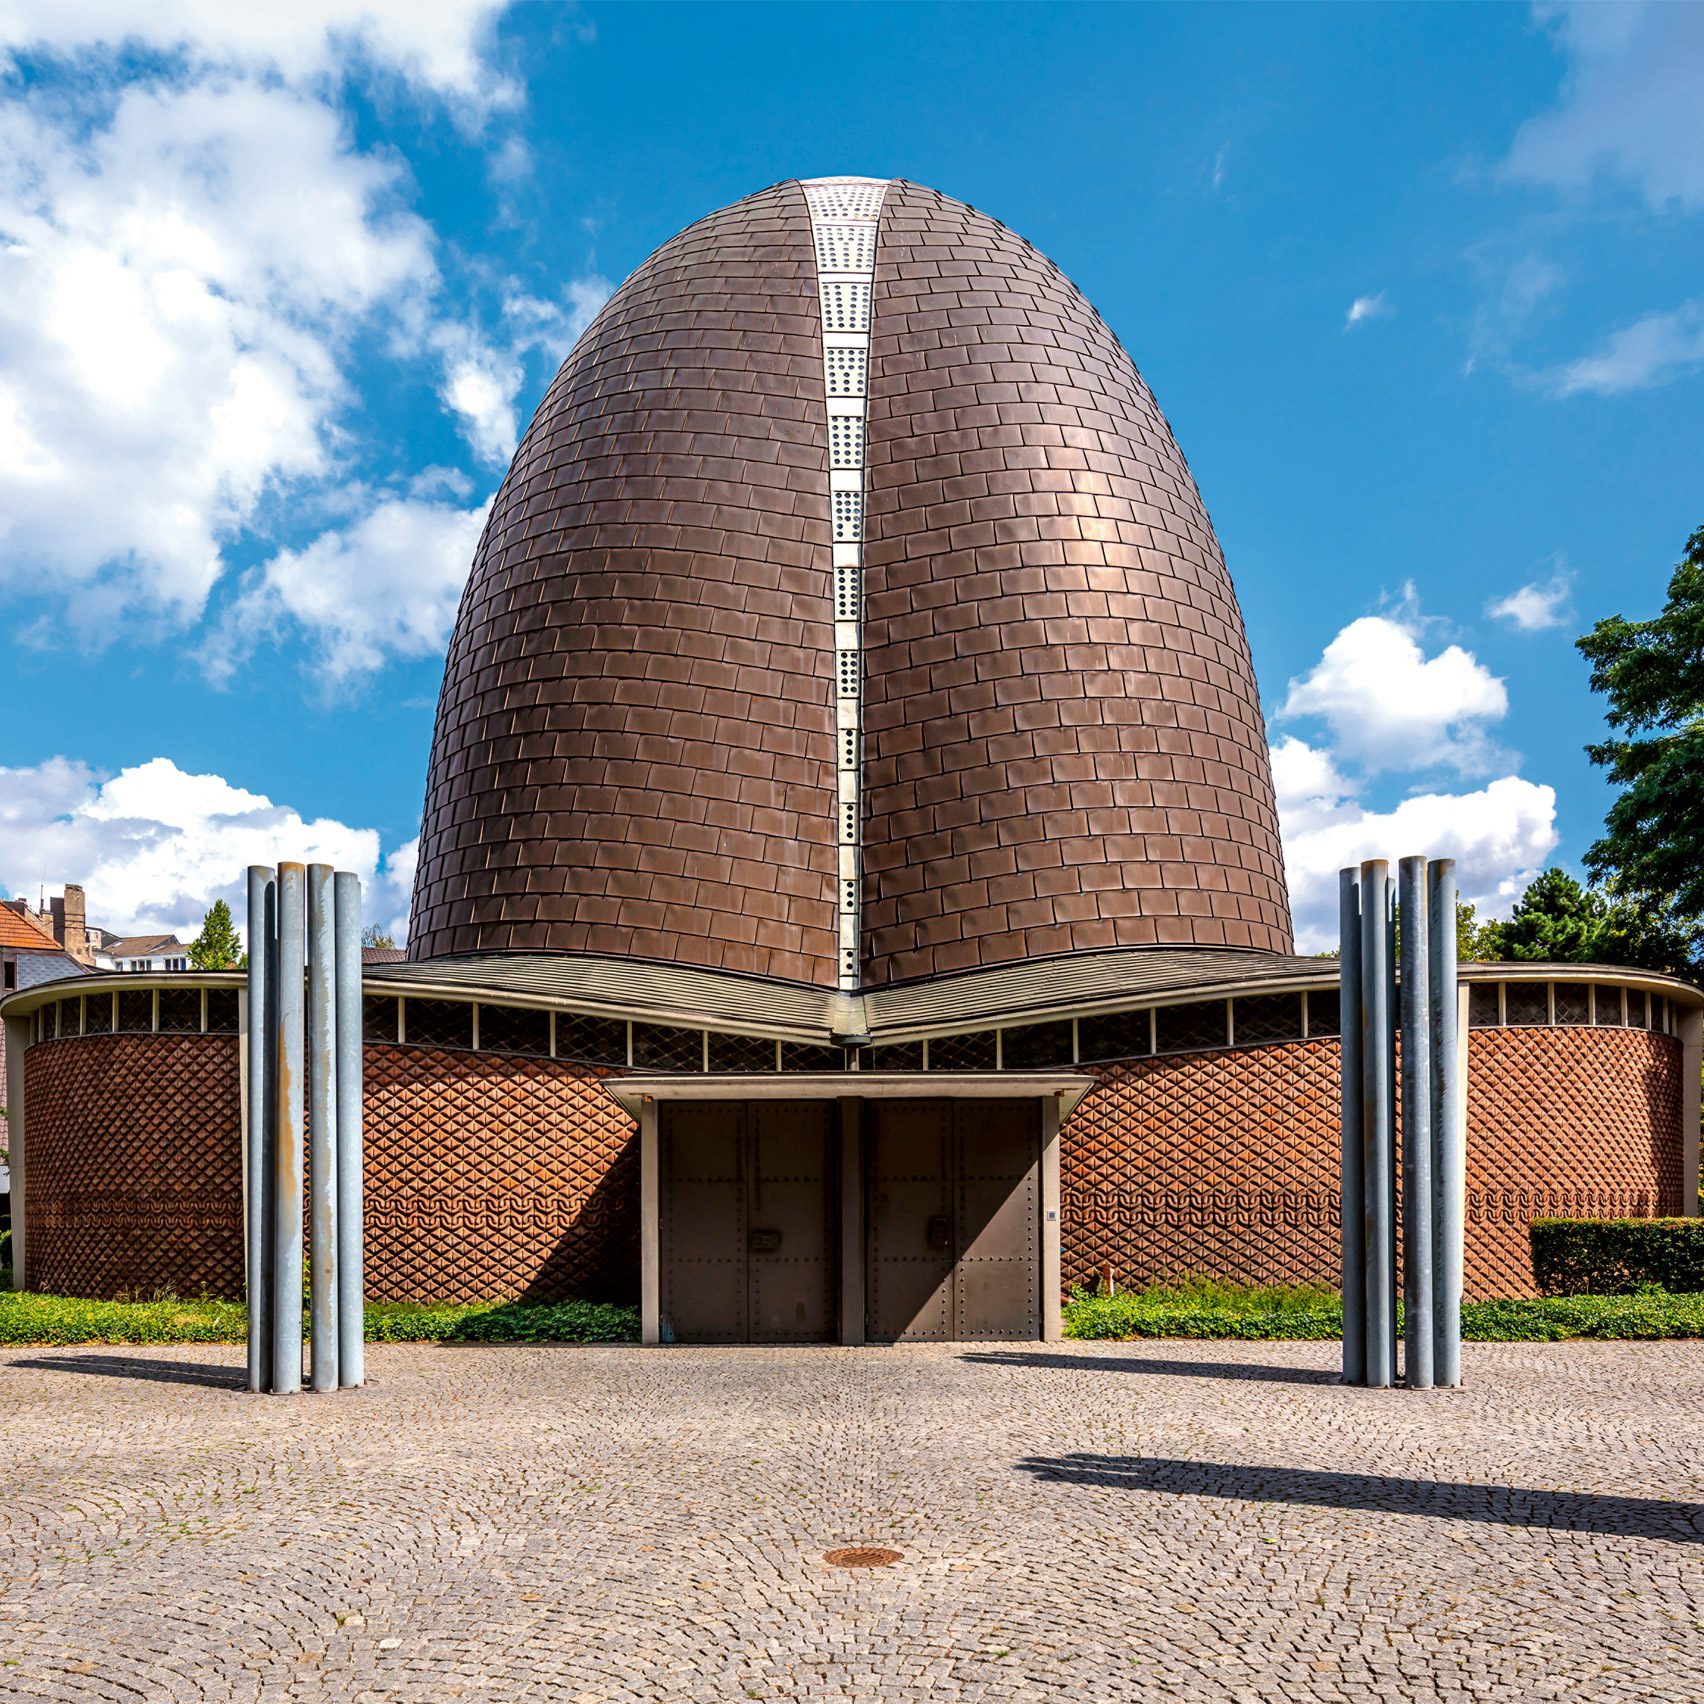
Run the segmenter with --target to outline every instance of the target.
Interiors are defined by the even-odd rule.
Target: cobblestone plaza
[[[63,1700],[693,1700],[1348,1699],[1693,1700],[1704,1693],[1704,1634],[1696,1581],[1704,1534],[1704,1345],[1468,1345],[1464,1392],[1429,1396],[1351,1391],[1335,1384],[1336,1344],[1146,1344],[968,1348],[373,1348],[366,1390],[287,1402],[238,1393],[238,1351],[226,1348],[16,1350],[0,1358],[0,1410],[9,1461],[0,1519],[0,1697]],[[835,1569],[823,1553],[862,1543],[900,1552],[890,1567]]]

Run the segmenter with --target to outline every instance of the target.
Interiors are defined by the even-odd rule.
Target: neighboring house
[[[108,932],[87,926],[84,889],[78,884],[66,884],[59,896],[46,900],[40,910],[32,910],[23,898],[0,901],[0,907],[33,924],[60,949],[79,964],[89,968],[95,966],[99,938],[111,938]]]
[[[30,913],[22,900],[0,903],[0,996],[64,977],[87,973],[88,967],[76,961],[47,928]],[[6,1055],[4,1029],[0,1026],[0,1106],[6,1102]],[[0,1220],[6,1220],[5,1210],[9,1202],[9,1175],[4,1165],[0,1163]]]
[[[407,954],[405,949],[397,947],[376,947],[363,945],[362,950],[362,965],[367,966],[401,964],[407,962]]]
[[[115,939],[102,950],[101,957],[110,961],[112,969],[119,971],[183,971],[189,968],[189,946],[170,934],[156,934]]]

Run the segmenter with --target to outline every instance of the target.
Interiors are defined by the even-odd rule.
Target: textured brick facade
[[[862,979],[871,984],[1073,950],[1157,943],[1290,949],[1290,926],[1264,730],[1246,638],[1228,574],[1199,495],[1155,401],[1107,326],[1051,263],[992,219],[915,185],[888,188],[876,255],[864,527]],[[835,682],[828,437],[816,263],[803,188],[792,182],[707,217],[659,250],[613,297],[557,375],[495,501],[449,648],[427,788],[409,954],[558,950],[665,960],[833,986],[836,980]]]
[[[1124,1286],[1195,1272],[1257,1282],[1339,1283],[1340,1052],[1335,1039],[1137,1061],[1111,1067],[1062,1132],[1063,1272],[1066,1284],[1089,1282],[1105,1263]],[[1527,1228],[1534,1217],[1673,1214],[1681,1210],[1680,1043],[1651,1031],[1570,1027],[1473,1030],[1470,1034],[1465,1294],[1471,1299],[1534,1294]]]
[[[234,1035],[101,1035],[37,1044],[25,1053],[26,1160],[25,1249],[28,1281],[33,1289],[101,1297],[241,1293],[244,1262],[241,1187],[239,1042]]]
[[[502,1295],[633,1300],[638,1286],[638,1175],[635,1128],[588,1067],[488,1054],[377,1046],[366,1049],[367,1271],[372,1299],[479,1299]],[[1121,1285],[1196,1272],[1262,1282],[1338,1282],[1338,1054],[1335,1039],[1146,1059],[1108,1067],[1062,1133],[1063,1275],[1069,1285],[1110,1264]],[[135,1035],[41,1043],[27,1053],[27,1257],[31,1287],[94,1295],[240,1293],[242,1270],[237,1042],[234,1037]],[[1527,1227],[1534,1216],[1672,1214],[1681,1207],[1680,1043],[1654,1032],[1602,1027],[1474,1030],[1470,1044],[1467,1289],[1470,1298],[1532,1293]]]

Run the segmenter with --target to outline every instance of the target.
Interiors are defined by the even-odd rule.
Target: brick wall
[[[633,1300],[638,1288],[636,1127],[603,1090],[598,1071],[561,1062],[377,1045],[367,1049],[367,1287],[374,1300],[523,1296]],[[1337,1281],[1338,1056],[1334,1039],[1136,1061],[1109,1068],[1062,1133],[1064,1279],[1080,1283],[1108,1262],[1123,1285],[1194,1271],[1257,1281]],[[232,1036],[120,1035],[45,1043],[28,1052],[27,1253],[31,1286],[94,1295],[240,1293],[242,1268],[237,1040]],[[1680,1208],[1680,1044],[1640,1029],[1513,1028],[1473,1031],[1470,1046],[1467,1290],[1470,1297],[1531,1293],[1527,1225],[1534,1216],[1674,1213]]]
[[[1336,1286],[1340,1275],[1338,1228],[1339,1109],[1338,1044],[1334,1039],[1144,1060],[1109,1068],[1062,1133],[1063,1273],[1066,1284],[1089,1281],[1105,1262],[1124,1286],[1189,1272],[1257,1282],[1311,1281]],[[1470,1032],[1466,1292],[1470,1298],[1534,1293],[1526,1228],[1534,1217],[1662,1214],[1680,1211],[1680,1043],[1639,1029],[1511,1028]]]

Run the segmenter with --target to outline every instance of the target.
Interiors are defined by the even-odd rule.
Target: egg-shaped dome
[[[822,180],[778,185],[702,220],[660,248],[613,296],[558,372],[492,505],[449,648],[432,749],[410,934],[410,956],[553,951],[651,959],[831,986],[866,986],[1066,952],[1146,945],[1290,949],[1289,915],[1263,719],[1235,593],[1197,490],[1152,396],[1110,330],[1052,263],[985,214],[905,181]]]

